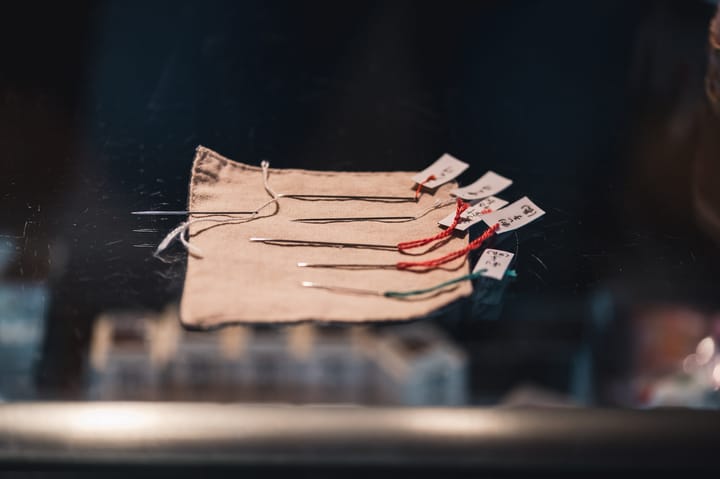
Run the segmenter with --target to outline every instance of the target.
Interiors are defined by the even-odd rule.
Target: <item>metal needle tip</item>
[[[299,267],[305,267],[309,264],[305,262],[298,262],[297,265]]]

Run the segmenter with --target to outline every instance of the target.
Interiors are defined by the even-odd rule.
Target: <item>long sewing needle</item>
[[[133,215],[162,216],[184,215],[193,214],[218,215],[245,214],[254,214],[254,211],[193,211],[181,210],[171,211],[152,210],[148,211],[134,211],[130,213]]]
[[[381,216],[377,217],[335,217],[313,218],[302,218],[290,220],[294,222],[315,223],[344,222],[376,221],[395,221],[399,222],[416,220],[418,218],[414,216]]]
[[[417,198],[411,197],[379,196],[343,195],[298,194],[278,194],[271,203],[276,201],[280,198],[285,198],[308,201],[321,201],[325,200],[346,201],[357,201],[380,202],[396,203],[407,202],[417,202]],[[196,214],[207,214],[211,215],[232,214],[256,214],[258,211],[198,211],[176,210],[167,211],[155,210],[149,211],[135,211],[130,214],[137,215],[166,216]],[[414,217],[388,217],[387,219],[402,219],[400,220],[414,219]]]
[[[312,268],[326,268],[335,269],[358,270],[387,269],[397,269],[396,264],[328,264],[314,263],[298,262],[297,265],[299,267]]]
[[[401,299],[416,296],[426,295],[430,293],[440,294],[444,292],[448,292],[455,289],[457,284],[464,281],[479,279],[487,270],[482,268],[481,270],[428,287],[414,290],[404,291],[380,291],[350,287],[320,284],[308,281],[303,281],[299,284],[303,287],[322,289],[333,292],[360,294],[378,296]],[[445,289],[451,286],[454,288]]]
[[[358,195],[332,195],[310,194],[280,194],[279,197],[290,198],[300,200],[315,200],[362,201],[393,202],[411,202],[416,203],[418,200],[414,197],[382,196]]]
[[[272,245],[281,246],[310,246],[333,247],[341,248],[345,247],[352,248],[376,249],[378,250],[397,251],[397,245],[370,244],[362,243],[355,243],[335,242],[308,240],[279,239],[271,238],[251,237],[248,241],[255,242],[259,242]]]
[[[348,287],[336,286],[328,286],[308,281],[302,281],[300,286],[312,288],[322,289],[330,291],[343,292],[356,294],[360,294],[378,296],[385,296],[384,292],[380,291],[364,289]]]
[[[437,200],[434,205],[421,212],[420,214],[413,216],[388,216],[366,217],[327,217],[305,218],[299,218],[291,220],[292,222],[316,223],[349,222],[378,221],[401,222],[413,221],[423,217],[434,210],[448,206],[456,202],[456,198],[451,198],[443,201]]]

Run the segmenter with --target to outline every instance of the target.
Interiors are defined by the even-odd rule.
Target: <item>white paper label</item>
[[[493,278],[498,280],[502,280],[515,254],[506,251],[487,248],[489,249],[484,250],[473,271],[475,273],[484,269],[485,271],[481,276]]]
[[[430,189],[435,188],[454,179],[469,167],[469,165],[448,154],[444,154],[431,165],[411,178],[417,184],[423,183],[425,187]],[[426,181],[430,175],[436,176],[434,180]]]
[[[481,219],[489,226],[499,223],[499,229],[495,232],[499,234],[517,229],[543,216],[546,213],[536,205],[528,198],[528,197],[524,197],[497,212],[482,215]]]
[[[508,204],[508,202],[502,199],[492,196],[482,200],[464,211],[461,215],[460,220],[456,228],[458,231],[465,231],[472,226],[482,220],[482,216],[491,213],[486,210],[490,210],[493,212],[500,209],[504,206]],[[455,217],[456,212],[454,212],[439,221],[440,225],[447,227],[451,225]]]
[[[467,200],[476,200],[497,194],[511,185],[514,181],[497,174],[492,171],[488,171],[475,182],[467,186],[453,190],[451,194]]]

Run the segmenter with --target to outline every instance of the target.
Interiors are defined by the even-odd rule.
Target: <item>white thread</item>
[[[200,248],[190,243],[188,237],[190,225],[201,222],[216,222],[220,223],[230,221],[241,219],[242,218],[214,219],[216,218],[195,218],[182,223],[170,232],[168,233],[155,250],[154,255],[157,256],[169,247],[169,246],[175,238],[178,238],[188,252],[198,257],[203,257],[203,253]]]
[[[270,187],[269,182],[269,161],[265,160],[261,160],[261,165],[263,181],[265,190],[269,193],[272,198],[275,199],[279,198],[282,195],[279,195]]]
[[[170,244],[175,237],[187,227],[188,222],[183,222],[174,229],[167,234],[164,238],[159,244],[154,253],[155,257],[156,256],[165,250]]]
[[[229,223],[242,220],[247,221],[255,219],[260,213],[263,210],[272,204],[276,204],[279,208],[278,200],[284,196],[274,191],[269,184],[269,161],[263,160],[261,163],[263,182],[265,190],[273,198],[259,207],[248,217],[237,217],[220,219],[214,218],[200,218],[190,219],[180,224],[166,235],[155,250],[154,255],[157,256],[168,248],[172,241],[177,238],[189,253],[202,259],[203,255],[202,249],[190,243],[189,238],[189,230],[191,225],[202,222]]]
[[[265,203],[255,210],[253,214],[252,218],[255,218],[263,209],[272,204],[276,203],[279,209],[278,200],[286,195],[279,194],[270,186],[269,181],[269,167],[270,163],[266,160],[262,160],[261,165],[264,188],[273,199]]]

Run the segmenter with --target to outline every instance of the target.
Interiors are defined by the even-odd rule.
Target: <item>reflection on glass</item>
[[[4,281],[0,278],[0,400],[11,400],[32,399],[35,395],[34,379],[35,367],[39,360],[44,333],[48,294],[45,284],[23,281]],[[19,247],[13,239],[0,236],[0,273],[12,260]]]
[[[180,326],[176,307],[172,306],[160,315],[144,312],[122,312],[101,315],[95,323],[90,358],[87,393],[90,398],[101,400],[141,399],[146,400],[187,400],[264,401],[423,405],[461,405],[467,403],[465,355],[437,329],[427,324],[409,324],[376,331],[363,326],[323,327],[307,324],[286,327],[258,328],[235,326],[209,332],[186,332]]]

